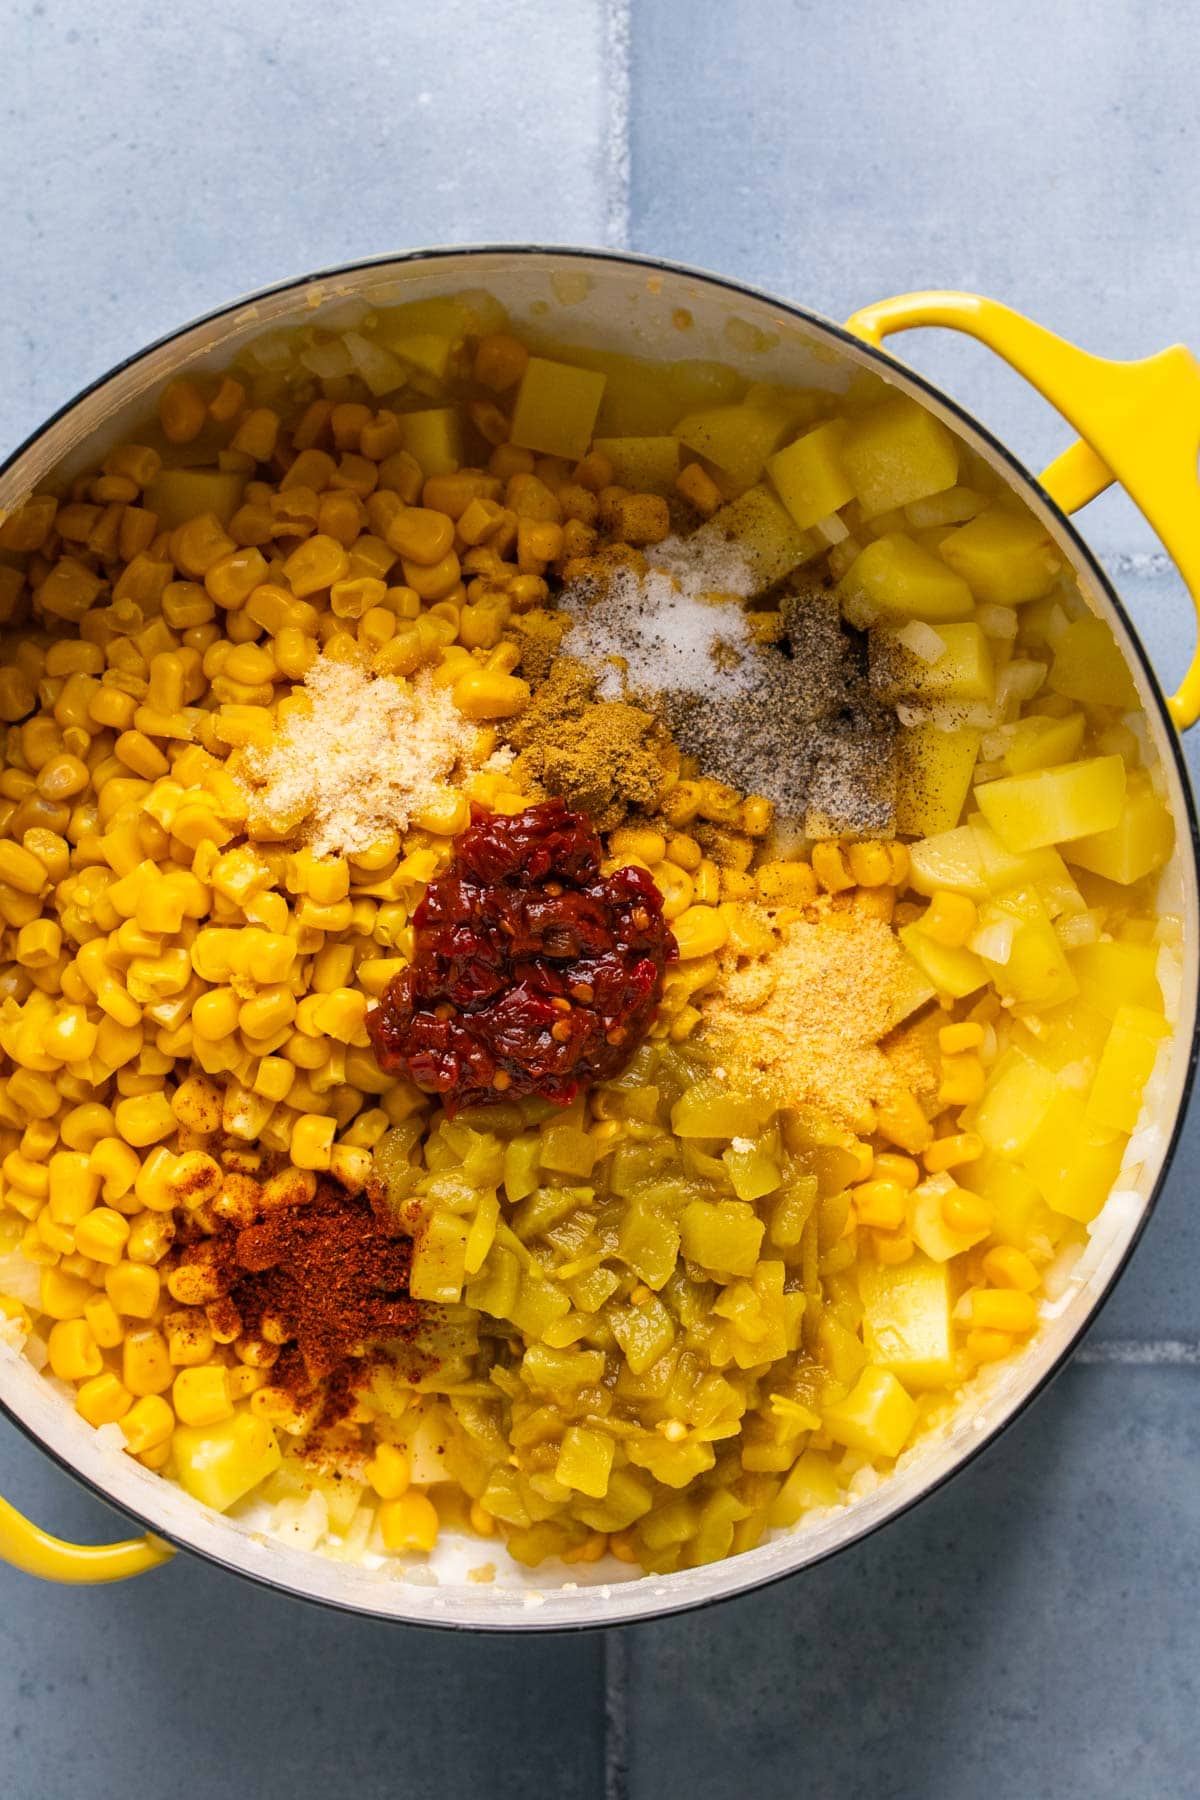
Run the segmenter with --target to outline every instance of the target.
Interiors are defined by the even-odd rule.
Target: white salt
[[[654,694],[668,687],[675,692],[724,696],[745,685],[749,671],[743,659],[752,639],[741,603],[753,593],[756,585],[744,550],[737,543],[699,544],[693,539],[669,538],[646,553],[651,565],[643,576],[629,568],[616,568],[599,587],[592,578],[568,586],[560,596],[559,607],[573,619],[565,649],[598,672],[598,691],[602,698],[620,698],[625,691]]]

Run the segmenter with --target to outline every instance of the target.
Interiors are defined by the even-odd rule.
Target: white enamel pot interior
[[[44,1450],[121,1511],[178,1545],[262,1583],[336,1607],[406,1622],[479,1630],[548,1630],[607,1626],[699,1606],[802,1570],[866,1536],[928,1494],[993,1438],[1063,1363],[1117,1277],[1154,1203],[1177,1136],[1195,1055],[1197,992],[1197,842],[1195,817],[1178,742],[1152,670],[1107,580],[1079,535],[1015,458],[942,393],[832,324],[804,310],[716,277],[640,258],[570,250],[501,247],[425,252],[343,268],[280,286],[192,324],[130,359],[73,401],[23,446],[0,474],[0,509],[14,505],[53,470],[83,468],[146,413],[165,379],[187,368],[223,366],[248,339],[303,323],[351,324],[366,308],[480,288],[499,299],[527,340],[608,348],[653,358],[708,357],[736,366],[751,379],[841,390],[866,369],[925,404],[1042,518],[1073,569],[1089,605],[1111,625],[1132,669],[1177,824],[1177,849],[1163,879],[1162,904],[1184,917],[1184,953],[1172,1057],[1151,1098],[1155,1129],[1141,1131],[1091,1243],[1027,1352],[971,1389],[948,1426],[918,1443],[874,1492],[725,1562],[669,1576],[642,1576],[619,1562],[520,1570],[490,1544],[445,1537],[429,1568],[394,1561],[386,1569],[352,1565],[286,1546],[256,1529],[256,1520],[219,1516],[98,1439],[61,1394],[9,1347],[0,1346],[0,1406]],[[483,1586],[464,1579],[469,1566],[495,1560],[496,1582]],[[680,308],[692,315],[685,340],[672,317]]]

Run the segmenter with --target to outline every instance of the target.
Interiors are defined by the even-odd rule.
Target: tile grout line
[[[626,1630],[610,1629],[605,1633],[603,1655],[604,1681],[604,1800],[628,1800],[629,1706],[629,1634]]]
[[[630,104],[631,0],[604,0],[603,15],[606,120],[604,129],[603,150],[605,198],[604,243],[611,248],[628,248],[631,222],[630,209],[631,166],[630,155]]]
[[[1098,1365],[1200,1367],[1200,1341],[1183,1339],[1139,1340],[1114,1339],[1087,1343],[1077,1351],[1073,1360],[1079,1364]]]

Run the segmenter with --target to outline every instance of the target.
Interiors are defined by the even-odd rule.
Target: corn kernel
[[[997,1361],[1010,1354],[1014,1347],[1013,1337],[1007,1332],[989,1329],[971,1329],[967,1334],[965,1341],[966,1352],[973,1361],[980,1363]]]
[[[123,1340],[126,1328],[110,1299],[104,1294],[96,1293],[85,1305],[83,1315],[86,1319],[96,1341],[102,1349],[115,1349]]]
[[[86,1214],[75,1227],[75,1247],[82,1254],[103,1265],[115,1265],[120,1262],[130,1233],[129,1221],[118,1211],[105,1207],[97,1207]]]
[[[850,869],[856,883],[866,887],[877,887],[890,883],[892,875],[892,861],[888,844],[866,841],[852,843],[848,848],[847,853]]]
[[[947,1057],[943,1056],[941,1064],[941,1082],[937,1097],[942,1105],[963,1107],[975,1104],[982,1099],[986,1084],[986,1071],[979,1057],[971,1053]]]
[[[118,1314],[139,1319],[149,1319],[153,1317],[158,1305],[161,1289],[161,1281],[156,1269],[142,1264],[124,1262],[109,1270],[104,1277],[105,1294]]]
[[[171,1386],[174,1372],[169,1359],[166,1341],[161,1332],[152,1327],[142,1327],[127,1333],[122,1348],[122,1377],[124,1384],[132,1394],[138,1397],[161,1394]]]
[[[317,1114],[305,1113],[298,1118],[293,1129],[290,1144],[290,1156],[298,1169],[309,1171],[328,1170],[331,1164],[333,1138],[337,1121]]]
[[[120,1420],[128,1452],[139,1457],[168,1443],[175,1426],[175,1416],[169,1404],[158,1393],[139,1398]]]
[[[876,1258],[883,1266],[898,1266],[911,1259],[915,1252],[914,1240],[904,1232],[877,1232],[873,1234],[872,1242]]]
[[[925,1169],[932,1175],[977,1160],[982,1156],[984,1146],[981,1138],[972,1131],[935,1140],[924,1153]]]
[[[71,1320],[83,1317],[87,1302],[93,1297],[94,1290],[90,1282],[52,1267],[44,1267],[40,1279],[40,1310],[54,1320]]]
[[[981,1024],[973,1022],[963,1022],[942,1027],[937,1035],[941,1053],[951,1055],[980,1048],[985,1043],[985,1031]]]
[[[973,901],[967,896],[948,890],[938,890],[933,896],[929,906],[919,921],[920,929],[937,942],[951,948],[961,948],[974,933],[978,924],[978,911]]]
[[[812,845],[812,870],[821,888],[830,893],[845,891],[856,884],[845,848],[836,842],[824,841]]]
[[[991,1230],[994,1222],[994,1208],[986,1199],[969,1191],[956,1186],[948,1190],[941,1200],[940,1209],[946,1225],[951,1231],[966,1236],[976,1236]]]
[[[1041,1284],[1040,1271],[1026,1254],[1013,1246],[999,1245],[987,1251],[982,1262],[983,1274],[994,1288],[1012,1289],[1029,1294]]]
[[[382,1442],[377,1445],[374,1457],[368,1463],[365,1471],[368,1482],[376,1494],[383,1500],[397,1499],[408,1491],[411,1483],[411,1467],[409,1458],[405,1452],[393,1444]]]
[[[226,1370],[219,1363],[205,1366],[184,1368],[175,1378],[172,1388],[172,1404],[177,1417],[184,1425],[197,1426],[211,1425],[232,1416],[234,1409],[229,1395]]]
[[[711,517],[722,504],[723,496],[715,483],[699,463],[690,463],[681,470],[675,481],[676,490],[705,518]]]
[[[872,1180],[852,1189],[854,1211],[861,1224],[879,1230],[894,1231],[904,1224],[907,1211],[907,1190],[899,1184],[885,1180]]]
[[[49,1366],[56,1377],[65,1381],[83,1381],[99,1375],[104,1365],[100,1349],[85,1318],[57,1322],[51,1329],[48,1339]]]
[[[932,1128],[913,1095],[905,1090],[877,1110],[877,1128],[880,1134],[900,1149],[919,1156],[929,1145],[933,1137]]]
[[[378,1510],[379,1528],[386,1548],[391,1552],[431,1551],[437,1539],[439,1528],[438,1516],[432,1502],[422,1493],[410,1491],[396,1498],[384,1500]]]
[[[113,1372],[102,1371],[86,1381],[78,1388],[75,1398],[75,1408],[85,1420],[94,1427],[119,1421],[127,1414],[133,1402],[133,1397]]]
[[[1024,1335],[1031,1331],[1037,1323],[1038,1310],[1036,1302],[1029,1293],[1010,1288],[998,1290],[976,1288],[969,1293],[971,1323],[974,1328],[1008,1332],[1014,1335]]]
[[[198,437],[205,426],[208,411],[203,397],[194,382],[185,377],[179,377],[168,383],[159,397],[158,414],[163,433],[169,442],[176,444],[186,444]]]

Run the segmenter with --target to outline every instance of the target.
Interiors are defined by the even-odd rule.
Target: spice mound
[[[899,1081],[881,1041],[929,992],[917,980],[888,922],[824,897],[799,916],[776,925],[774,948],[760,961],[725,967],[722,980],[703,1008],[706,1025],[722,1051],[764,1074],[789,1105],[816,1111],[860,1132],[874,1128],[876,1108],[893,1100]]]
[[[621,824],[631,807],[653,811],[667,784],[667,768],[672,759],[672,745],[664,728],[649,711],[622,700],[596,699],[596,680],[575,658],[559,656],[523,714],[507,729],[508,743],[520,753],[513,775],[517,783],[532,782],[588,814],[597,830],[608,831]]]
[[[484,757],[475,753],[479,732],[459,714],[449,694],[421,675],[413,685],[390,675],[375,676],[366,667],[319,657],[289,703],[286,722],[269,747],[249,746],[241,758],[240,774],[247,792],[249,832],[267,837],[299,833],[318,855],[354,855],[392,832],[405,830],[415,815],[441,798],[455,774],[479,766]]]
[[[473,824],[458,842],[452,870],[431,883],[415,913],[413,964],[394,979],[366,1022],[380,1067],[442,1097],[450,1112],[472,1102],[534,1094],[565,1105],[586,1085],[618,1073],[639,1046],[657,1015],[665,967],[678,955],[657,888],[645,870],[630,868],[600,875],[601,843],[586,819],[557,798],[507,816],[473,808]]]
[[[293,1197],[265,1208],[257,1203],[222,1223],[222,1229],[185,1247],[177,1265],[218,1297],[209,1310],[225,1331],[261,1350],[271,1368],[271,1383],[306,1404],[325,1386],[325,1404],[351,1389],[356,1375],[363,1372],[362,1352],[380,1341],[412,1336],[427,1314],[422,1304],[409,1298],[408,1285],[412,1246],[384,1201],[350,1191],[332,1178],[322,1176],[315,1186],[296,1173]]]

